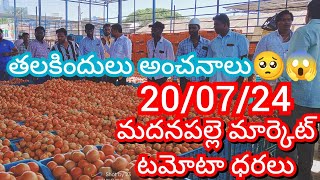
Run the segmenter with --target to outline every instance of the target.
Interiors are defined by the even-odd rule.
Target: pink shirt
[[[48,58],[48,56],[50,52],[50,48],[47,42],[43,41],[41,42],[37,40],[35,40],[31,42],[30,43],[28,47],[28,50],[26,51],[31,52],[33,58]]]

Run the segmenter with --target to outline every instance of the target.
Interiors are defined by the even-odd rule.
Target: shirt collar
[[[34,40],[39,43],[44,44],[46,42],[44,40],[40,41],[36,39]]]
[[[60,44],[58,41],[57,45],[62,46],[64,46],[64,44]],[[67,41],[68,43],[68,47],[69,45],[69,41]]]
[[[125,38],[125,35],[123,34],[117,39],[121,39]]]
[[[98,39],[94,36],[93,38],[94,39],[92,39],[87,36],[85,38],[88,40],[93,40],[91,41]]]
[[[226,36],[224,37],[231,36],[233,32],[233,31],[229,29],[229,30]],[[224,38],[219,34],[217,37],[220,38]]]
[[[278,30],[275,31],[278,36],[281,36]],[[290,29],[290,38],[293,34],[293,33]]]
[[[278,37],[281,37],[281,40],[282,38],[278,30],[275,31],[275,32]],[[290,29],[290,40],[292,37],[293,33]]]
[[[160,39],[158,42],[159,44],[159,42],[162,43],[163,43],[164,39],[164,37],[162,35]],[[154,43],[154,38],[152,39],[153,41]]]
[[[204,38],[200,35],[199,42],[202,43],[204,42]],[[191,39],[191,37],[190,37],[187,39],[191,42],[192,42]]]
[[[311,19],[308,24],[320,24],[320,19]]]

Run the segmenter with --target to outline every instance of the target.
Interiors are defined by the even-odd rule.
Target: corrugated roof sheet
[[[275,15],[274,11],[273,13],[261,13],[260,16],[258,26],[257,23],[257,14],[250,14],[248,23],[248,27],[247,24],[247,15],[241,15],[229,16],[231,27],[232,29],[241,30],[243,33],[248,34],[254,34],[255,29],[261,27],[262,24],[266,21],[268,17],[271,17]],[[305,20],[306,10],[304,11],[294,11],[292,12],[295,18],[293,23],[292,30],[296,30],[296,29],[304,24],[305,24]],[[188,31],[188,25],[189,19],[181,19],[173,21],[172,30],[174,29],[174,32],[181,32]],[[213,22],[212,18],[200,18],[201,24],[201,26],[200,24],[202,30],[214,30],[213,27]],[[148,26],[148,25],[144,27],[135,32],[139,33],[149,33],[152,31],[151,30]],[[170,20],[161,21],[166,25],[164,32],[165,33],[170,33]]]
[[[286,0],[288,1],[282,0],[261,0],[260,3],[260,11],[266,13],[270,12],[274,12],[276,10],[282,10],[286,8],[286,3],[287,5],[287,9],[291,11],[298,11],[305,10],[307,6],[310,1],[308,0]],[[230,10],[235,11],[247,11],[248,9],[248,4],[249,3],[245,2],[244,3],[236,5],[224,6],[223,8],[230,11]],[[250,12],[257,12],[259,8],[259,1],[249,2]]]

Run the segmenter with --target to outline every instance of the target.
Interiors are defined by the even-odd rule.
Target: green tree
[[[152,22],[152,8],[145,8],[147,9],[137,10],[135,14],[136,14],[135,21],[141,25],[139,26],[145,26],[151,22]],[[156,19],[160,21],[166,20],[170,20],[171,16],[171,10],[162,8],[157,8],[156,11]],[[123,22],[127,23],[131,23],[134,22],[134,13],[132,13],[128,15],[128,16]],[[175,18],[177,19],[181,19],[182,17],[182,15],[176,12],[175,14]]]

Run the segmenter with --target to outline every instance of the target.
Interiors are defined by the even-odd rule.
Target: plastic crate
[[[28,86],[28,85],[33,83],[29,81],[29,82],[20,83],[18,84],[13,84],[16,86]]]
[[[55,131],[38,131],[41,133],[45,132],[49,132],[50,134],[57,135],[57,132]]]
[[[258,154],[264,151],[268,151],[270,154],[270,155],[275,157],[276,150],[277,148],[277,144],[268,142],[268,141],[263,138],[259,138],[261,139],[257,142],[258,143],[252,144],[252,148],[251,150],[253,154]]]
[[[53,160],[52,156],[51,158],[44,159],[39,161],[42,165],[46,166],[49,162]]]
[[[131,86],[135,87],[139,87],[142,83],[130,83]]]
[[[21,126],[25,124],[25,121],[20,121],[15,123],[17,123],[17,124]],[[6,139],[6,137],[1,137],[0,139],[2,140]],[[8,139],[11,141],[12,140],[16,140],[14,139]],[[20,138],[15,138],[18,139],[22,139]]]
[[[10,144],[11,148],[15,153],[15,151],[19,151],[19,147],[18,149],[17,144],[18,143],[24,138],[20,138],[18,139],[10,140]]]
[[[10,168],[19,164],[19,163],[23,163],[34,162],[38,164],[40,172],[44,177],[47,180],[55,180],[55,179],[51,172],[49,168],[48,168],[44,165],[34,160],[28,159],[29,160],[25,160],[14,162],[9,164],[5,164],[4,166],[6,171],[9,171]]]
[[[53,160],[53,157],[49,157],[51,158],[44,159],[39,161],[41,164],[46,166],[49,162]],[[96,145],[97,149],[100,150],[102,149],[102,145]],[[80,150],[83,151],[83,149]]]
[[[21,126],[24,125],[25,125],[25,121],[20,121],[15,123],[17,123],[17,124]]]
[[[262,80],[260,76],[256,75],[256,82],[261,82]]]

